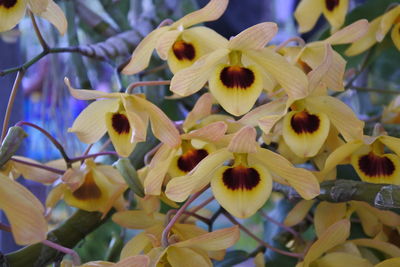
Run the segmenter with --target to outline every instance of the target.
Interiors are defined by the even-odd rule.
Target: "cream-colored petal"
[[[200,9],[186,15],[174,23],[171,27],[177,27],[181,25],[186,28],[187,28],[193,25],[204,22],[211,21],[218,19],[225,11],[229,2],[229,0],[210,0],[210,1],[207,5]]]
[[[137,255],[135,256],[131,256],[124,259],[120,261],[113,265],[115,267],[145,267],[149,266],[150,262],[150,258],[146,255]]]
[[[47,20],[56,27],[60,34],[63,35],[66,33],[68,24],[64,13],[62,10],[54,1],[50,0],[48,3],[47,8],[43,11],[37,13],[37,16],[38,15]],[[32,11],[35,13],[37,12]]]
[[[374,239],[366,239],[363,238],[359,239],[355,239],[351,240],[351,242],[358,246],[360,246],[372,248],[380,251],[392,257],[400,257],[400,248],[393,244]]]
[[[154,136],[164,143],[172,147],[176,147],[180,145],[181,140],[180,139],[179,133],[172,121],[168,117],[162,110],[155,105],[149,101],[138,96],[134,96],[133,100],[137,106],[139,106],[148,113],[150,120],[151,126]]]
[[[241,50],[254,49],[258,50],[264,48],[267,43],[275,36],[278,30],[277,24],[272,22],[263,22],[265,23],[260,23],[246,29],[231,39],[230,38],[228,48],[232,50]]]
[[[233,154],[226,149],[220,149],[210,154],[205,158],[187,175],[179,177],[173,178],[167,185],[165,192],[168,198],[172,200],[177,202],[181,202],[185,200],[189,195],[202,189],[209,183],[213,176],[213,173],[226,161],[233,158]]]
[[[93,102],[88,107],[83,110],[73,123],[72,127],[68,129],[68,132],[72,132],[76,134],[80,141],[88,144],[97,142],[104,134],[107,130],[106,121],[106,114],[109,112],[113,112],[117,110],[119,106],[119,99],[107,99]]]
[[[305,256],[303,266],[308,267],[310,263],[317,259],[324,253],[330,249],[346,241],[350,234],[350,227],[351,225],[349,220],[341,220],[330,226],[310,248]]]
[[[286,217],[284,221],[284,225],[291,227],[301,222],[307,215],[311,208],[315,202],[314,200],[300,200],[289,212]]]
[[[357,215],[361,221],[361,223],[363,230],[367,236],[374,237],[382,230],[382,225],[377,216],[376,216],[365,206],[361,202],[355,201],[351,201],[351,207],[356,210],[354,211],[358,214]],[[368,205],[367,203],[364,204]]]
[[[146,234],[146,232],[141,232],[133,237],[133,238],[126,243],[121,252],[120,258],[123,259],[140,254],[145,248],[147,246],[151,243],[149,238]]]
[[[269,197],[272,190],[272,177],[262,164],[252,164],[247,167],[240,165],[232,167],[224,166],[216,171],[212,180],[211,181],[211,187],[215,198],[224,209],[234,216],[240,218],[247,218],[255,214],[265,203]]]
[[[346,203],[337,203],[321,202],[315,210],[314,217],[314,224],[317,237],[321,237],[324,232],[332,225],[338,221],[344,219],[346,215],[347,209]]]
[[[160,195],[161,191],[161,187],[171,163],[174,155],[175,155],[177,150],[170,147],[166,144],[163,144],[156,153],[153,158],[149,166],[149,170],[146,176],[144,181],[144,185],[145,193],[149,195]]]
[[[47,227],[47,223],[44,217],[44,210],[43,206],[40,202],[30,191],[20,184],[1,174],[0,175],[0,209],[4,211],[7,218],[10,223],[12,233],[16,243],[20,245],[27,245],[36,243],[46,239]]]
[[[123,211],[113,214],[112,219],[113,221],[122,226],[126,228],[133,229],[145,229],[156,225],[159,224],[162,226],[163,222],[162,218],[161,220],[150,214],[142,210],[130,210],[128,211]]]
[[[379,29],[380,24],[382,19],[382,16],[376,18],[370,22],[368,30],[366,34],[362,37],[356,41],[345,51],[345,55],[348,56],[354,56],[359,54],[365,51],[374,45],[377,41],[376,37],[376,33]]]
[[[237,132],[234,135],[229,144],[228,149],[230,151],[234,153],[254,153],[258,150],[257,149],[259,146],[256,140],[257,133],[254,127],[249,126],[245,126]]]
[[[133,127],[127,117],[126,112],[120,112],[107,112],[105,116],[105,120],[108,134],[115,149],[118,154],[123,157],[128,157],[132,152],[136,144],[133,137]]]
[[[131,58],[129,63],[126,65],[122,71],[123,74],[130,75],[135,74],[145,69],[149,64],[152,54],[153,50],[157,47],[157,40],[166,32],[171,29],[168,25],[154,30],[145,37],[134,50]]]
[[[391,38],[397,49],[398,50],[400,51],[400,23],[396,23],[391,32]]]
[[[283,88],[290,98],[294,99],[298,99],[302,98],[306,96],[308,91],[308,80],[305,74],[298,68],[292,65],[282,56],[275,52],[270,48],[265,48],[260,51],[246,51],[245,53],[251,60],[264,68],[267,73],[271,74]]]
[[[397,6],[393,8],[384,14],[381,21],[378,29],[376,33],[376,38],[378,42],[381,42],[394,24],[395,24],[400,14],[400,5],[397,5]]]
[[[373,267],[373,265],[366,259],[359,256],[353,255],[348,253],[340,252],[333,252],[327,254],[323,257],[315,261],[316,266],[331,267],[355,266],[369,267]]]
[[[240,236],[239,226],[234,226],[232,227],[226,228],[218,230],[208,233],[186,240],[176,243],[170,246],[181,248],[195,248],[204,250],[209,251],[217,251],[222,249],[226,249],[234,245],[238,240]]]
[[[182,128],[187,132],[191,128],[195,126],[199,120],[211,114],[211,111],[213,102],[213,98],[211,94],[209,93],[205,93],[198,99],[196,103],[192,109],[188,114],[185,119]]]
[[[393,227],[396,227],[400,225],[400,215],[397,214],[391,211],[376,209],[378,208],[373,207],[367,203],[359,201],[352,201],[352,206],[355,202],[358,207],[363,207],[361,208],[366,209],[376,216],[383,224]]]
[[[174,43],[182,32],[183,31],[175,30],[170,30],[160,35],[160,36],[156,41],[157,44],[155,48],[157,52],[157,53],[162,60],[167,60],[169,50],[170,50]]]
[[[320,84],[323,80],[328,74],[328,72],[332,64],[333,60],[333,50],[331,46],[327,44],[326,46],[325,44],[325,56],[323,60],[320,65],[319,65],[308,73],[307,75],[309,79],[309,92],[312,92],[316,90],[320,85]]]
[[[198,91],[203,87],[210,77],[212,72],[219,61],[223,59],[229,53],[229,49],[219,49],[215,51],[202,57],[198,60],[191,67],[183,69],[175,74],[171,81],[170,90],[175,93],[182,96],[187,96],[192,94]]]
[[[310,31],[313,28],[321,14],[323,9],[323,1],[317,0],[301,0],[294,13],[295,18],[299,25],[299,32],[302,33]]]
[[[332,27],[331,32],[334,32],[338,30],[343,24],[344,23],[348,8],[349,4],[349,0],[338,0],[336,1],[325,1],[324,0],[325,4],[323,7],[323,13],[327,20],[331,26]]]
[[[149,116],[145,113],[144,113],[142,109],[138,109],[135,105],[135,101],[132,101],[132,97],[121,97],[122,102],[125,109],[126,115],[130,124],[132,128],[132,131],[131,142],[139,142],[146,141],[147,130],[148,126],[148,118]]]
[[[76,89],[71,86],[69,79],[65,76],[64,81],[64,82],[67,86],[70,93],[74,98],[81,100],[92,100],[100,98],[111,98],[120,97],[121,93],[108,93],[101,91],[85,89]]]
[[[189,266],[194,267],[210,267],[213,265],[212,264],[209,258],[202,255],[198,253],[197,254],[195,250],[188,248],[180,248],[173,246],[172,246],[168,248],[167,257],[168,262],[170,266],[177,267],[185,267]]]
[[[368,30],[369,25],[367,20],[365,19],[361,19],[357,21],[336,32],[333,34],[328,38],[323,41],[333,45],[351,43],[361,38]]]
[[[28,5],[30,10],[34,13],[40,13],[45,11],[51,0],[28,0]]]
[[[359,140],[363,137],[363,132],[364,122],[358,119],[356,115],[351,108],[341,101],[333,97],[329,96],[319,96],[315,97],[310,97],[305,99],[305,104],[309,109],[311,111],[317,111],[326,114],[331,122],[341,134],[347,142],[354,140]]]
[[[48,171],[44,169],[38,168],[21,163],[14,161],[13,160],[13,165],[16,170],[25,178],[31,180],[42,183],[47,184],[53,183],[54,181],[58,179],[60,175],[53,172]],[[23,157],[18,156],[14,156],[13,158],[33,163],[37,164],[41,164],[41,163],[31,159]]]
[[[216,142],[223,137],[228,127],[226,123],[221,121],[217,122],[215,122],[207,125],[203,127],[182,135],[181,136],[182,139],[197,139],[208,142]]]
[[[300,168],[294,167],[291,163],[281,156],[269,150],[261,148],[258,148],[256,153],[248,155],[249,163],[252,161],[258,162],[265,165],[268,170],[287,180],[290,185],[305,199],[309,200],[315,197],[320,193],[320,189],[318,181],[314,175],[310,171]]]
[[[5,5],[1,5],[0,8],[0,32],[2,32],[10,30],[15,26],[16,26],[21,19],[22,19],[25,14],[27,6],[27,0],[17,0],[14,5],[8,8],[5,7]]]

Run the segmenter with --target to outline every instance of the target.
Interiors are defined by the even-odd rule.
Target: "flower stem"
[[[277,52],[288,44],[293,41],[296,41],[301,47],[305,46],[306,43],[305,42],[301,37],[295,36],[293,37],[292,37],[286,40],[280,44],[276,47],[275,47],[274,51]]]
[[[99,156],[111,155],[118,156],[118,154],[116,152],[112,151],[103,151],[105,152],[101,152],[93,154],[89,154],[76,157],[72,158],[69,159],[71,163],[78,161],[80,161],[89,158],[95,158]]]
[[[45,52],[46,51],[50,50],[48,45],[44,39],[42,35],[35,19],[35,17],[34,15],[30,10],[29,13],[34,29],[35,32],[40,44]]]
[[[240,229],[248,235],[266,248],[271,250],[277,253],[291,257],[302,259],[303,258],[303,254],[296,253],[290,252],[276,248],[270,245],[255,235],[248,229],[243,225],[236,220],[233,216],[226,211],[223,211],[223,213],[227,219],[233,223],[233,224],[238,225]]]
[[[127,88],[125,92],[129,94],[131,94],[134,88],[141,86],[147,86],[164,85],[168,85],[172,82],[169,80],[164,80],[160,81],[142,81],[131,83]]]
[[[46,240],[42,241],[42,245],[43,244],[54,249],[59,251],[63,253],[71,255],[74,266],[79,266],[81,261],[79,255],[72,249],[65,247],[53,242],[48,240]]]
[[[58,174],[62,175],[66,172],[63,170],[59,169],[48,166],[41,164],[39,164],[23,160],[15,158],[11,158],[11,160],[22,164],[27,165],[38,168],[42,169]]]
[[[299,233],[295,231],[295,230],[290,227],[287,226],[271,217],[262,210],[260,210],[259,213],[267,220],[276,225],[280,227],[288,232],[290,232],[293,236],[298,237],[300,237]]]
[[[169,245],[168,238],[169,233],[173,226],[178,220],[180,216],[184,213],[187,207],[205,191],[207,190],[209,186],[207,186],[203,188],[203,189],[196,193],[191,196],[179,209],[176,213],[175,215],[169,222],[165,228],[162,233],[162,240],[161,238],[162,245],[163,247],[167,247]]]
[[[212,196],[206,200],[199,205],[191,209],[190,210],[191,213],[194,213],[198,211],[204,207],[215,199],[214,196]],[[189,216],[184,216],[186,217],[183,217],[181,221],[184,222],[188,219]]]
[[[10,119],[13,106],[17,93],[23,77],[24,75],[24,71],[20,70],[17,74],[15,81],[13,85],[9,99],[7,106],[6,113],[4,118],[2,132],[0,141],[1,141],[5,138],[8,128],[9,121]]]

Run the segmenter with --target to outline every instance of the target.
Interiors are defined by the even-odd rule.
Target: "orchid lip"
[[[318,130],[318,129],[320,125],[320,120],[318,116],[311,114],[310,114],[306,111],[302,111],[300,112],[295,114],[291,119],[290,123],[293,129],[297,134],[312,133]]]
[[[226,169],[223,174],[223,182],[227,188],[234,191],[237,190],[250,190],[257,186],[260,182],[260,175],[257,170],[253,168],[248,168],[240,165],[238,166]]]
[[[332,11],[338,6],[339,6],[340,0],[325,0],[325,3],[327,10]]]
[[[185,41],[177,41],[173,44],[172,48],[173,52],[177,59],[181,61],[185,60],[189,60],[190,61],[194,59],[196,55],[196,52],[194,47],[192,44],[184,42]]]
[[[245,89],[249,88],[253,84],[255,80],[255,76],[252,70],[251,69],[238,66],[231,66],[223,68],[220,74],[220,79],[224,85],[228,88],[236,88]]]
[[[11,7],[15,6],[18,1],[19,0],[1,0],[0,3],[0,7],[3,6],[8,9],[13,8]]]
[[[128,119],[124,114],[118,113],[116,113],[112,115],[112,126],[117,133],[120,134],[125,134],[129,133],[130,129],[130,124]]]
[[[372,151],[368,154],[364,155],[359,158],[358,163],[360,170],[366,175],[370,177],[387,176],[388,176],[392,175],[395,171],[395,166],[391,159],[387,158],[389,157],[375,155]]]
[[[94,181],[93,174],[88,174],[86,177],[85,181],[78,189],[73,192],[73,194],[76,198],[81,200],[98,199],[101,197],[101,191]]]
[[[208,156],[208,152],[204,149],[191,149],[179,157],[177,164],[178,164],[178,168],[184,172],[189,172],[195,167],[196,167],[199,162],[207,156]]]

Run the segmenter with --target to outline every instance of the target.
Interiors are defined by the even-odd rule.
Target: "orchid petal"
[[[259,147],[258,143],[256,142],[256,138],[257,134],[255,128],[254,128],[250,126],[245,126],[237,132],[234,135],[228,146],[228,150],[234,153],[252,153],[256,152],[258,147]]]
[[[376,33],[376,37],[378,42],[381,42],[389,31],[391,27],[395,24],[397,19],[400,14],[400,5],[397,5],[397,6],[393,8],[384,14],[381,21],[378,29]]]
[[[38,13],[34,11],[32,12],[36,13],[43,18],[47,20],[56,27],[60,34],[63,35],[66,33],[68,24],[64,13],[62,10],[54,1],[50,0],[45,10],[43,11],[38,12]]]
[[[351,254],[343,252],[330,252],[332,253],[327,253],[326,255],[319,259],[314,262],[317,266],[332,267],[353,266],[373,267],[373,266],[367,259]]]
[[[76,89],[71,86],[69,79],[65,76],[64,81],[64,82],[67,86],[70,93],[74,98],[81,100],[92,100],[100,98],[113,98],[118,97],[122,94],[118,93],[107,93],[102,91],[83,89]]]
[[[317,207],[314,214],[314,224],[317,237],[321,237],[324,232],[332,225],[338,221],[345,218],[347,210],[346,203],[337,203],[321,202]]]
[[[331,32],[334,32],[338,30],[343,24],[344,23],[348,8],[349,4],[349,0],[340,0],[336,1],[325,1],[324,0],[325,4],[322,11],[327,20],[331,26],[332,27]]]
[[[27,6],[27,0],[17,0],[14,5],[7,9],[4,5],[0,6],[0,32],[4,32],[10,30],[15,26],[16,26],[21,19],[22,19],[25,14]]]
[[[198,99],[196,103],[192,109],[188,114],[186,117],[182,127],[185,131],[189,131],[189,129],[195,126],[198,121],[207,116],[211,114],[211,111],[213,102],[213,98],[211,94],[209,93],[205,93]]]
[[[229,40],[228,48],[232,50],[244,50],[253,49],[258,50],[264,48],[267,43],[277,34],[278,28],[276,23],[268,22],[263,22],[265,23],[260,23],[248,28]]]
[[[202,251],[197,251],[187,248],[180,248],[173,246],[172,246],[168,248],[167,257],[168,262],[170,266],[179,267],[185,267],[189,266],[198,267],[211,267],[212,263],[208,256],[202,254],[206,254]]]
[[[323,10],[323,1],[317,0],[301,0],[294,13],[295,18],[299,25],[299,32],[302,33],[310,31],[313,28],[321,14]]]
[[[186,134],[181,135],[182,140],[183,139],[197,139],[208,142],[216,142],[223,137],[228,127],[226,123],[221,121],[217,122],[215,122],[207,125],[199,129],[197,129]]]
[[[328,38],[323,41],[333,45],[352,43],[356,41],[366,34],[368,30],[369,25],[367,20],[365,19],[361,19],[357,21],[336,32],[333,34]]]
[[[303,220],[307,215],[315,202],[314,200],[300,200],[289,212],[286,217],[284,221],[284,225],[291,227],[303,221]]]
[[[392,257],[400,257],[400,248],[393,244],[386,242],[374,239],[371,239],[362,238],[358,239],[354,239],[350,241],[358,246],[373,248],[382,252]]]
[[[374,45],[377,41],[376,37],[376,33],[379,29],[381,22],[383,16],[380,16],[371,21],[369,25],[368,31],[359,39],[351,44],[351,46],[345,50],[345,55],[348,56],[354,56],[359,54],[365,51]]]

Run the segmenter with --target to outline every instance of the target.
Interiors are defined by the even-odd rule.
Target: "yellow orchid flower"
[[[65,82],[72,96],[81,100],[90,100],[102,98],[107,98],[93,102],[79,115],[72,126],[68,131],[75,133],[82,142],[87,143],[92,143],[97,142],[107,131],[118,154],[124,157],[128,157],[133,150],[137,142],[145,141],[148,122],[150,120],[153,132],[156,137],[164,143],[174,147],[180,144],[179,134],[173,123],[169,119],[157,106],[140,96],[123,93],[107,93],[99,91],[78,89],[72,88],[68,79],[65,77]]]
[[[197,59],[219,47],[220,43],[224,41],[224,38],[214,31],[206,27],[197,27],[186,29],[199,23],[216,20],[223,14],[228,4],[229,0],[211,0],[205,7],[189,14],[178,20],[171,25],[159,27],[146,36],[133,52],[130,62],[125,67],[121,72],[128,75],[137,73],[143,70],[148,66],[153,50],[156,50],[161,59],[166,60],[172,72],[174,73],[193,64]]]
[[[245,218],[252,215],[266,202],[272,189],[272,174],[281,178],[292,186],[306,199],[311,199],[319,194],[319,183],[311,172],[300,168],[296,168],[284,158],[277,154],[267,149],[260,148],[256,141],[256,132],[254,128],[248,126],[243,128],[234,134],[227,148],[220,149],[212,153],[205,158],[188,174],[184,176],[174,178],[167,184],[166,193],[167,197],[174,201],[181,202],[185,200],[190,194],[197,192],[211,182],[211,187],[215,197],[221,205],[225,209],[236,217]],[[224,167],[224,162],[233,160],[232,164]]]
[[[348,8],[349,2],[348,0],[301,0],[295,11],[294,15],[299,25],[299,32],[302,33],[310,31],[315,25],[317,21],[322,13],[331,26],[331,32],[334,32],[339,29],[343,25]]]
[[[66,32],[67,26],[67,21],[63,12],[59,6],[52,0],[4,0],[0,2],[0,32],[11,30],[23,17],[28,9],[33,13],[44,18],[54,25],[62,35]]]
[[[398,50],[400,50],[400,32],[399,34],[400,26],[400,5],[397,5],[384,14],[378,17],[371,21],[368,31],[365,36],[360,39],[352,44],[344,53],[348,56],[354,56],[359,54],[365,51],[371,47],[378,42],[381,42],[392,27],[391,33],[391,37],[393,42]]]
[[[211,114],[212,102],[212,97],[208,92],[199,98],[194,107],[185,120],[182,125],[184,133],[180,134],[180,145],[172,147],[167,144],[163,144],[156,153],[148,166],[148,172],[144,179],[144,183],[145,193],[151,195],[160,195],[163,182],[167,182],[167,176],[172,177],[181,176],[186,174],[192,170],[199,162],[215,150],[215,143],[223,137],[227,129],[227,125],[223,121],[218,121],[205,125],[201,128],[197,128],[197,122]]]
[[[69,261],[62,261],[61,263],[61,267],[114,267],[148,267],[150,264],[150,259],[148,256],[144,255],[134,255],[136,256],[131,256],[117,262],[117,263],[105,261],[96,261],[88,262],[82,265],[77,266],[73,265],[73,263]]]
[[[273,80],[283,87],[286,93],[294,99],[298,99],[306,96],[306,90],[308,85],[306,77],[302,71],[288,63],[285,58],[275,52],[270,48],[264,48],[277,32],[277,27],[275,23],[267,22],[258,24],[243,31],[241,33],[227,41],[216,50],[202,57],[191,66],[176,73],[171,81],[170,90],[180,96],[188,96],[198,91],[208,82],[210,91],[222,107],[229,113],[236,116],[243,115],[251,109],[264,88],[270,87],[271,83],[269,81]]]
[[[400,149],[400,139],[394,137],[383,135],[374,137],[366,136],[362,139],[354,140],[345,144],[334,151],[327,159],[322,174],[325,174],[334,168],[339,164],[346,164],[350,163],[356,171],[361,180],[372,183],[400,184]],[[385,153],[384,150],[385,146],[393,152],[391,153]]]
[[[0,210],[4,211],[7,218],[11,226],[11,231],[16,243],[20,245],[27,245],[36,243],[45,240],[47,235],[47,223],[44,216],[44,208],[40,201],[27,189],[25,187],[4,175],[0,173]]]
[[[98,165],[91,159],[87,159],[80,168],[71,168],[67,170],[62,178],[62,183],[55,186],[48,196],[46,202],[46,206],[52,207],[62,198],[71,206],[79,208],[88,211],[97,211],[102,212],[104,216],[113,206],[120,210],[120,209],[124,209],[124,202],[122,194],[128,187],[120,173],[111,166],[102,165]]]

